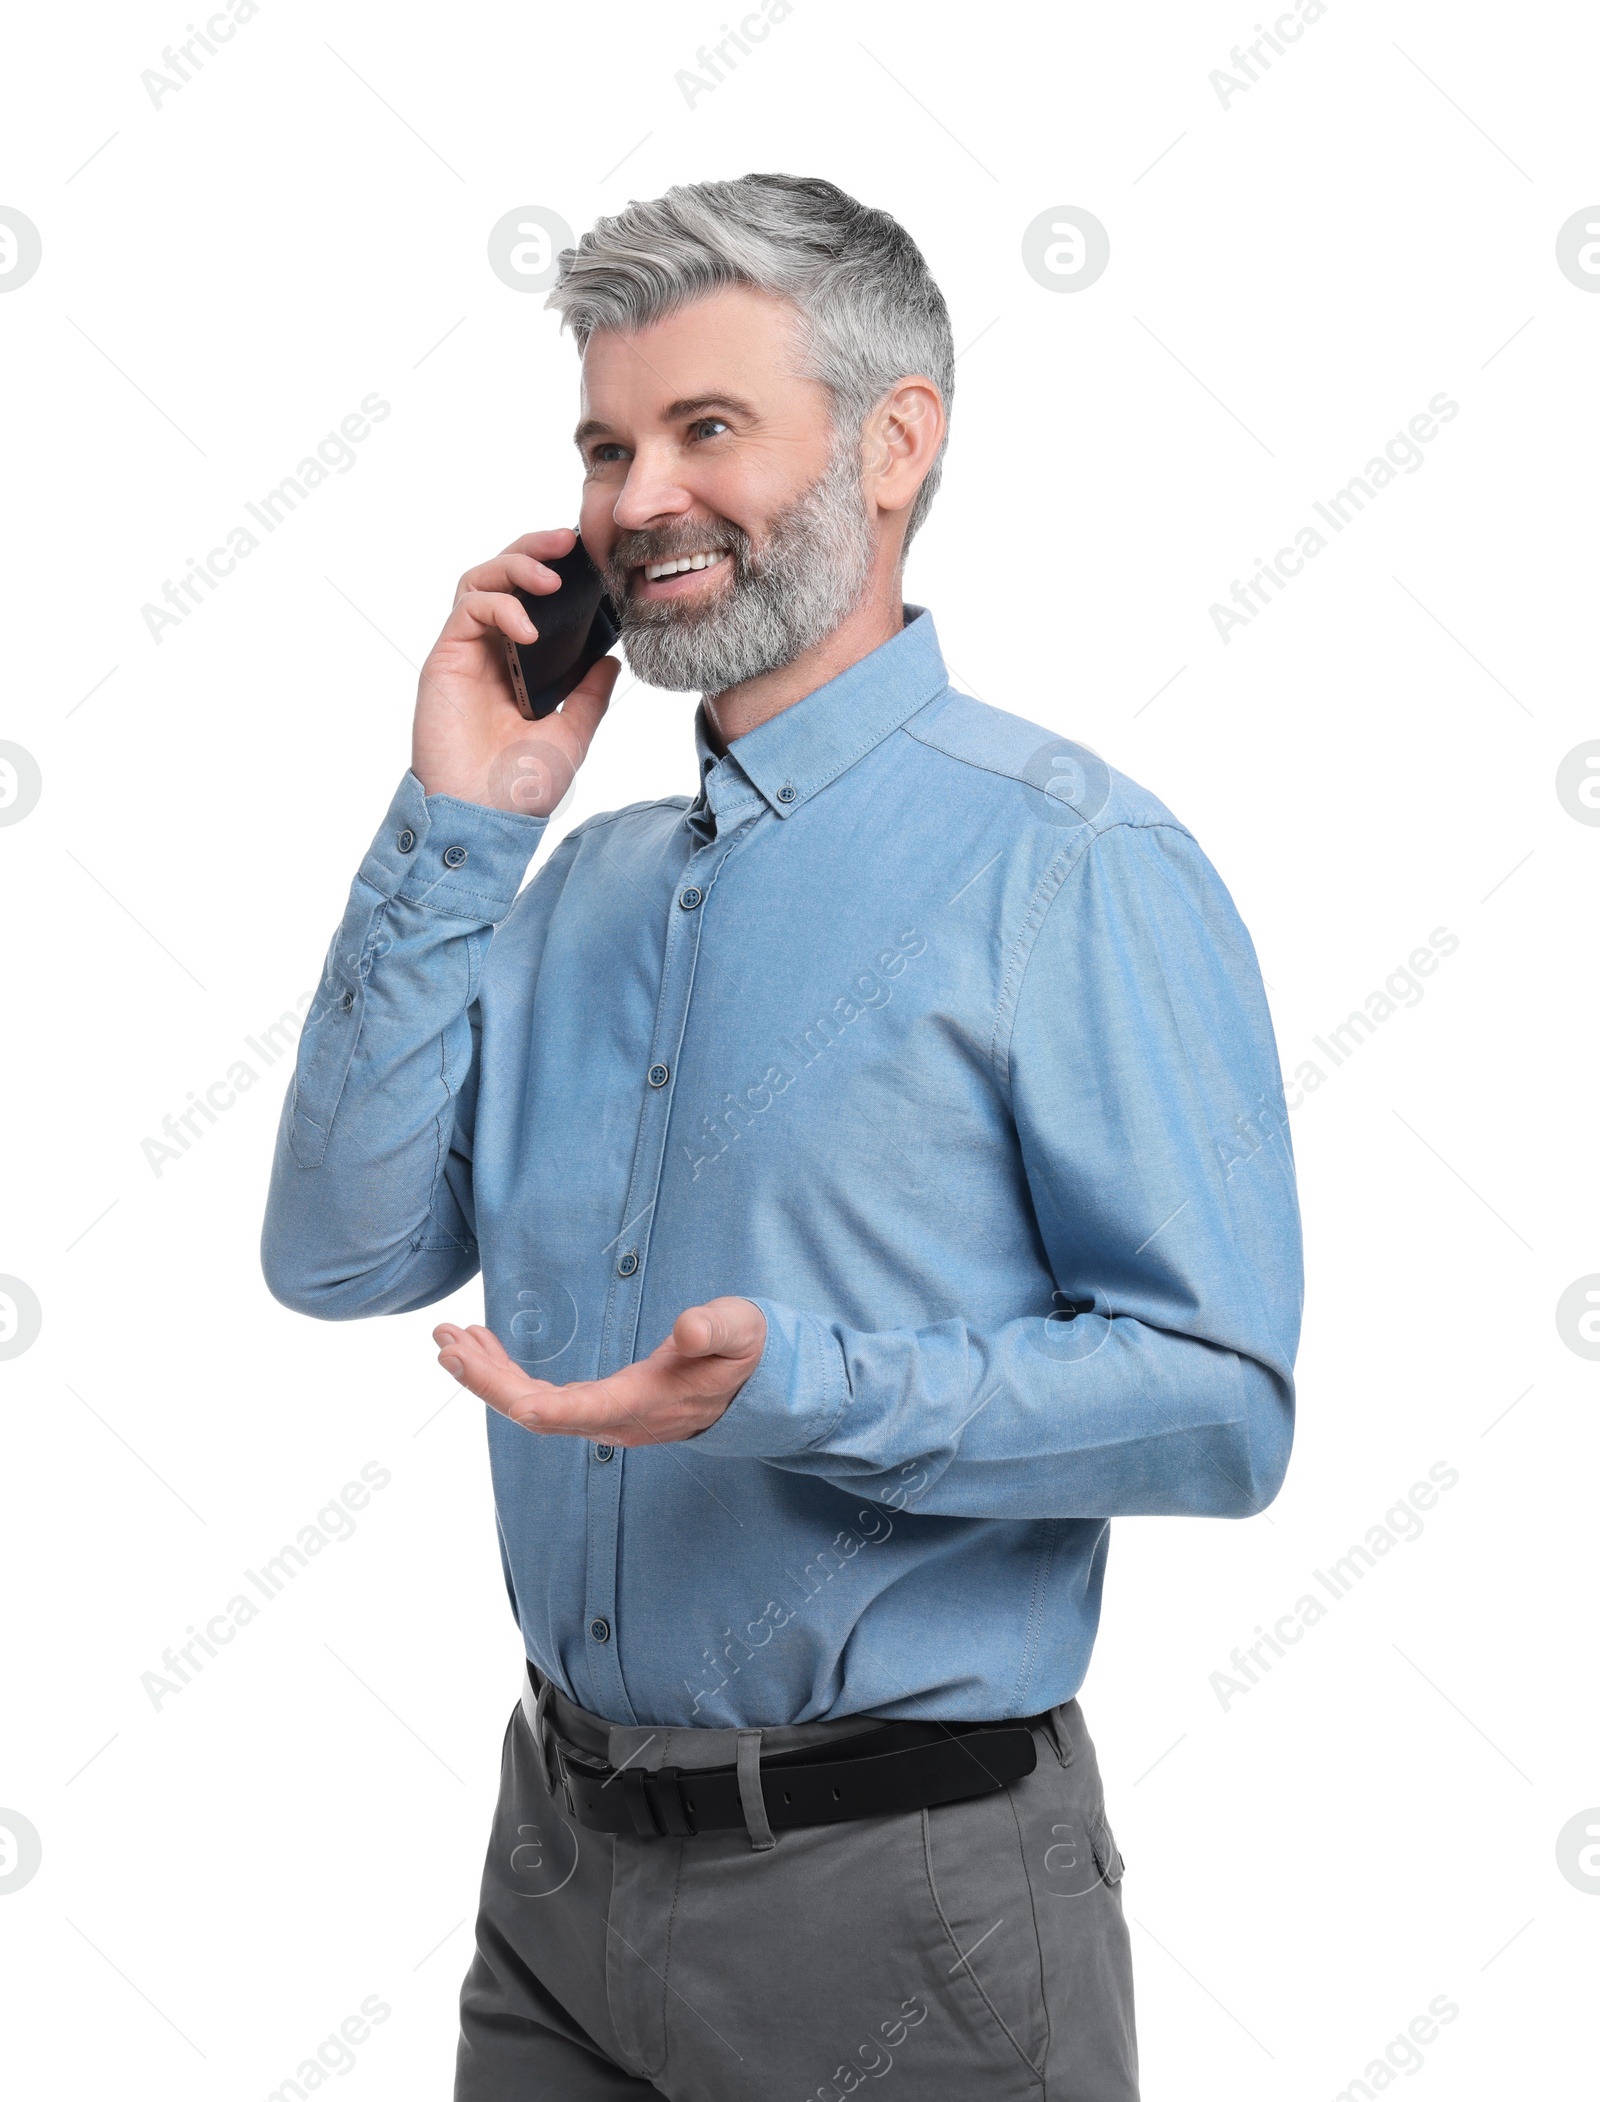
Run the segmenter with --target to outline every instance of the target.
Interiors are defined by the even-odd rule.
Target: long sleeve
[[[476,988],[493,927],[508,913],[547,821],[432,795],[408,770],[355,878],[298,1049],[296,1069],[280,1118],[261,1248],[264,1275],[276,1299],[299,1311],[330,1320],[405,1311],[444,1297],[480,1267],[472,1197],[472,1130],[477,1068]]]
[[[1300,1234],[1293,1165],[1277,1052],[1252,944],[1223,885],[1190,835],[1176,824],[1122,824],[1093,837],[1032,913],[1038,927],[1009,1007],[997,1017],[995,1063],[1009,1086],[1017,1140],[1056,1301],[980,1333],[960,1318],[870,1333],[758,1294],[769,1332],[763,1358],[724,1416],[695,1442],[706,1453],[759,1458],[913,1512],[1023,1519],[1174,1513],[1246,1516],[1272,1500],[1286,1471],[1293,1426],[1292,1370],[1301,1309]]]

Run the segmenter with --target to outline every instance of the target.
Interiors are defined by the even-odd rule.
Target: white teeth
[[[712,551],[645,565],[645,574],[648,580],[655,580],[690,570],[699,570],[713,566],[725,558],[722,551]]]

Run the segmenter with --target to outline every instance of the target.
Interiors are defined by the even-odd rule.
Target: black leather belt
[[[853,1757],[819,1756],[816,1748],[763,1757],[758,1779],[769,1823],[773,1830],[900,1814],[994,1792],[1032,1773],[1038,1760],[1032,1727],[1041,1717],[1001,1724],[885,1724],[865,1736],[874,1751]],[[684,1837],[748,1827],[736,1768],[640,1770],[636,1765],[614,1769],[566,1743],[552,1730],[569,1807],[579,1823],[594,1831],[649,1837]]]

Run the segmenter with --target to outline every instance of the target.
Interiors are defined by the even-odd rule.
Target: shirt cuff
[[[841,1343],[825,1320],[776,1301],[753,1295],[748,1296],[767,1319],[766,1341],[761,1358],[720,1418],[693,1439],[699,1449],[727,1457],[779,1459],[809,1451],[826,1438],[841,1419],[849,1396]]]
[[[415,773],[408,769],[361,865],[360,878],[385,898],[426,906],[445,914],[497,925],[509,912],[549,819],[479,805],[444,794],[427,795]]]

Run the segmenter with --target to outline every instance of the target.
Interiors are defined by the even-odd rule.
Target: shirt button
[[[648,1069],[647,1078],[651,1087],[659,1088],[665,1085],[670,1076],[670,1070],[668,1066],[658,1062]]]
[[[456,869],[463,865],[468,859],[468,850],[457,845],[445,849],[442,858],[445,866],[452,869]]]
[[[777,790],[777,800],[786,804],[794,801],[797,792],[793,785],[786,783]]]
[[[609,1640],[611,1631],[609,1623],[605,1618],[597,1617],[589,1623],[589,1632],[592,1639],[603,1644]]]
[[[680,893],[679,902],[681,909],[692,910],[701,905],[704,893],[698,886],[688,886]]]
[[[622,1254],[619,1258],[616,1265],[617,1274],[624,1277],[632,1276],[639,1267],[639,1259],[637,1253],[631,1250]]]
[[[405,828],[397,836],[396,844],[399,851],[404,854],[412,852],[416,844],[416,836],[412,828]]]
[[[593,1456],[596,1461],[602,1463],[609,1462],[614,1456],[614,1447],[607,1443],[597,1443],[593,1449]]]

